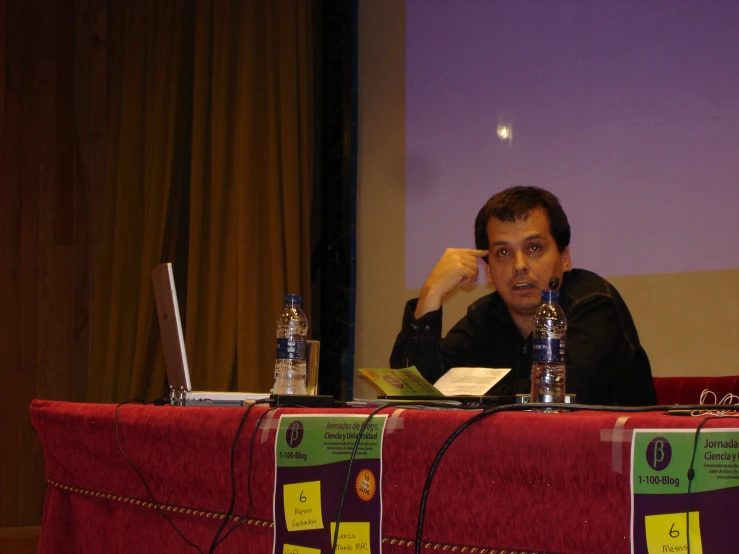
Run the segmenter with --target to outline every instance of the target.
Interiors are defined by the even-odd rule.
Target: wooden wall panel
[[[0,527],[39,525],[45,486],[42,454],[28,416],[28,406],[33,397],[84,401],[89,367],[89,316],[90,280],[99,233],[98,205],[104,180],[106,116],[106,2],[102,0],[0,0],[0,62],[6,71],[0,72],[0,382],[3,392],[0,408]]]

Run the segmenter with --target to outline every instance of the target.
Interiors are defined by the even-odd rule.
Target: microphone
[[[548,285],[550,290],[557,290],[560,284],[560,281],[558,277],[554,276],[549,280]]]

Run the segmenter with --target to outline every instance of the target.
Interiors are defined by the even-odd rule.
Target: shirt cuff
[[[440,338],[442,327],[442,308],[427,313],[418,319],[413,316],[417,305],[418,299],[414,299],[407,302],[403,318],[403,333],[407,336],[414,338],[416,340],[434,340]]]

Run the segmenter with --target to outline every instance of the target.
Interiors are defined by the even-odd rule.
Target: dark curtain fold
[[[144,3],[114,0],[109,3],[109,143],[102,246],[92,295],[90,401],[118,401],[136,397],[152,398],[163,394],[164,374],[150,278],[151,269],[164,260],[174,262],[181,306],[186,306],[185,333],[193,385],[196,389],[268,391],[273,379],[275,321],[286,292],[301,292],[309,305],[309,223],[312,194],[313,158],[313,65],[310,2],[285,0],[278,2],[221,2],[210,0]]]

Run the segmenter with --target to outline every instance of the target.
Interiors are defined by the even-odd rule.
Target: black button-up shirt
[[[566,314],[568,325],[566,340],[566,392],[576,394],[578,403],[627,406],[656,405],[657,401],[649,360],[641,344],[632,318],[627,306],[615,288],[603,278],[587,270],[573,269],[565,273],[560,291],[560,303]],[[427,380],[434,382],[451,367],[481,367],[512,368],[509,372],[488,394],[505,395],[530,392],[531,348],[532,337],[522,337],[500,295],[495,292],[481,298],[468,307],[467,314],[441,339],[442,309],[431,312],[416,320],[413,315],[418,299],[410,300],[406,305],[402,329],[396,340],[390,360],[392,368],[415,366]]]

